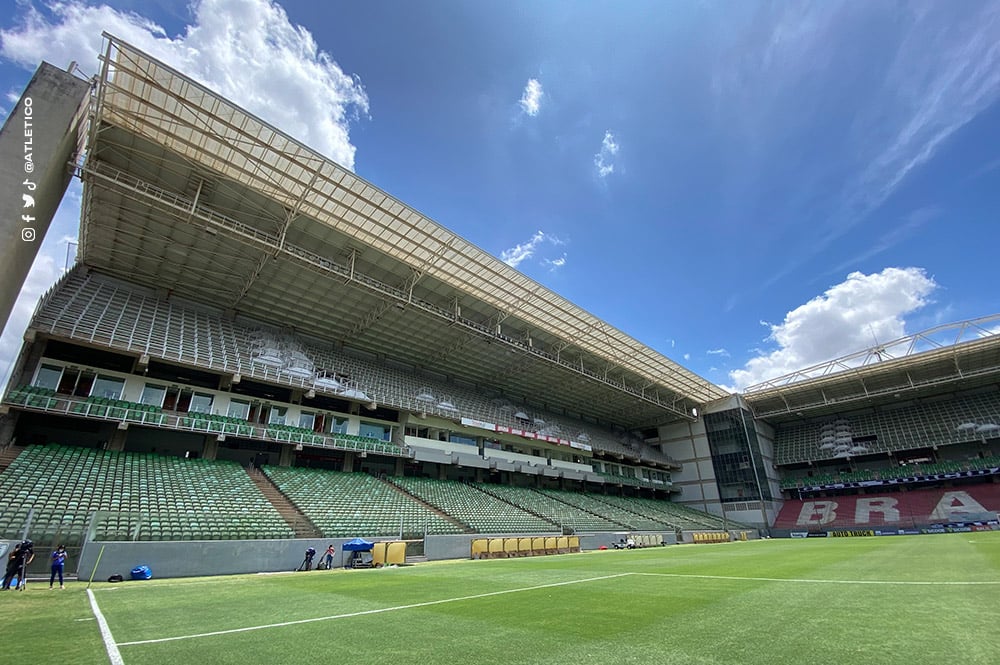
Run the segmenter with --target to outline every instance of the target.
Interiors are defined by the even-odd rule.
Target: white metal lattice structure
[[[997,383],[1000,378],[1000,314],[938,326],[746,388],[745,396],[756,416],[773,422],[831,413],[938,392],[945,388],[964,389]]]
[[[79,171],[86,185],[81,236],[81,261],[105,273],[229,308],[264,321],[283,321],[309,335],[334,340],[519,395],[532,396],[551,406],[634,427],[693,417],[692,408],[725,396],[724,391],[571,303],[394,198],[188,78],[116,38],[107,37],[88,158]]]

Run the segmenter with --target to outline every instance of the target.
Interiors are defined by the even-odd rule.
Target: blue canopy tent
[[[342,553],[352,552],[351,559],[345,564],[345,567],[370,567],[372,558],[369,556],[366,562],[363,552],[370,552],[374,547],[374,543],[360,538],[355,538],[342,544]]]

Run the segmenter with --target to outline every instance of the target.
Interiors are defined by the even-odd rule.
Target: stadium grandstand
[[[836,526],[832,496],[844,494],[842,515],[861,510],[916,522],[953,522],[959,514],[995,521],[1000,428],[1000,317],[962,325],[971,336],[924,351],[914,338],[907,353],[847,358],[732,395],[581,309],[357,176],[129,44],[109,36],[78,133],[65,141],[66,162],[84,185],[78,261],[37,303],[0,407],[0,538],[53,542],[300,541],[352,537],[471,538],[476,534],[599,534],[583,543],[594,546],[626,532],[669,534],[665,542],[696,542],[695,533],[728,529]],[[858,499],[877,480],[878,492],[920,490],[949,505],[927,508],[930,497]]]
[[[940,529],[943,523],[963,530],[996,522],[999,505],[997,490],[1000,470],[1000,316],[995,316],[940,326],[840,358],[747,389],[746,399],[758,422],[766,423],[774,444],[774,463],[780,471],[784,504],[774,526],[780,529],[823,531],[840,527],[866,529],[871,526]]]

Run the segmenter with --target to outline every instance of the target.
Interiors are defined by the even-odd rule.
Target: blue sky
[[[55,11],[44,3],[6,3],[0,24],[0,104],[5,117],[41,58],[63,67],[72,59],[94,74],[101,30],[107,30],[166,60],[315,147],[425,214],[650,346],[720,385],[738,388],[938,324],[999,312],[994,264],[1000,242],[1000,8],[997,2],[557,2],[268,2],[264,0],[198,0],[187,2],[67,2]],[[67,240],[77,234],[78,186],[63,206],[0,346],[0,376],[4,375],[35,299],[63,269]]]

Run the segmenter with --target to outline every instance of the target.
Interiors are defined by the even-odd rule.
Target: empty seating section
[[[741,525],[731,520],[723,521],[720,517],[667,501],[644,498],[607,496],[601,495],[598,499],[611,505],[641,514],[647,518],[662,522],[672,528],[681,530],[714,529],[741,527]]]
[[[265,430],[264,436],[278,441],[318,446],[324,446],[327,439],[333,439],[339,446],[360,451],[399,455],[401,451],[399,447],[389,442],[371,437],[341,433],[319,434],[309,429],[287,425],[270,424]]]
[[[10,391],[6,400],[16,404],[34,408],[51,408],[56,403],[55,391],[47,388],[31,386],[23,386]]]
[[[192,429],[220,434],[228,434],[245,437],[254,436],[254,427],[244,419],[204,413],[191,412],[178,418],[178,426],[187,429]]]
[[[53,409],[60,413],[125,421],[154,426],[174,426],[183,429],[245,437],[260,437],[257,428],[245,419],[208,413],[190,412],[176,415],[165,413],[160,407],[144,404],[93,396],[84,399],[74,398],[69,399],[62,395],[57,395],[50,389],[31,386],[24,386],[11,391],[7,399],[17,404],[35,408]],[[371,437],[340,433],[322,434],[306,428],[272,424],[263,429],[263,438],[288,443],[298,443],[319,447],[333,447],[398,456],[404,453],[396,444]]]
[[[437,383],[419,375],[305,343],[301,339],[290,339],[290,344],[301,351],[305,364],[312,367],[313,373],[293,374],[266,363],[254,362],[253,352],[260,327],[248,322],[232,321],[192,305],[160,300],[153,293],[78,268],[72,271],[43,297],[31,326],[54,336],[101,344],[116,349],[189,364],[217,371],[344,396],[363,401],[373,400],[394,408],[431,413],[451,419],[461,415],[492,423],[536,431],[566,439],[589,443],[594,449],[660,462],[671,462],[670,458],[657,450],[590,425],[550,413],[532,414],[531,421],[516,417],[518,409],[507,402],[451,384]],[[336,376],[335,386],[320,379],[321,374]],[[428,387],[433,399],[427,400]]]
[[[574,505],[591,513],[601,515],[632,530],[643,531],[651,531],[662,530],[670,526],[665,522],[642,514],[623,505],[618,505],[604,500],[606,497],[600,495],[575,492],[540,490],[541,493]]]
[[[935,463],[915,464],[878,469],[864,469],[852,472],[822,473],[809,476],[791,476],[783,478],[781,484],[782,489],[791,489],[843,483],[855,483],[869,481],[913,478],[918,479],[931,476],[972,471],[982,471],[1000,468],[1000,457],[977,458],[966,460],[945,460]]]
[[[284,495],[328,537],[382,536],[399,535],[402,521],[403,537],[419,537],[425,533],[436,534],[463,533],[464,529],[383,481],[365,473],[348,473],[299,468],[265,466],[264,471]]]
[[[784,425],[777,428],[775,435],[775,464],[783,465],[893,451],[898,451],[969,442],[1000,436],[1000,392],[994,391],[975,394],[961,395],[944,400],[926,401],[889,410],[884,409],[822,421]],[[834,423],[839,430],[827,432]]]
[[[477,487],[513,505],[523,506],[561,527],[570,527],[577,531],[614,531],[622,529],[625,525],[604,518],[597,514],[561,500],[566,495],[571,495],[570,491],[547,494],[528,488],[488,484],[476,484]]]
[[[917,528],[928,525],[995,519],[1000,507],[1000,484],[984,483],[948,488],[923,489],[881,494],[847,495],[786,500],[773,525],[775,529],[820,530],[843,528],[855,529],[884,527],[905,528]]]
[[[423,478],[395,477],[390,479],[393,483],[427,503],[436,507],[479,533],[518,533],[553,532],[557,530],[556,525],[515,505],[482,491],[471,485],[454,481],[433,480]]]
[[[18,536],[28,509],[35,509],[29,536],[46,543],[58,538],[69,544],[81,543],[92,514],[99,511],[95,537],[99,540],[173,540],[270,538],[293,537],[293,532],[272,505],[266,500],[240,466],[231,462],[193,460],[138,453],[110,452],[51,444],[26,448],[0,476],[0,537]]]

